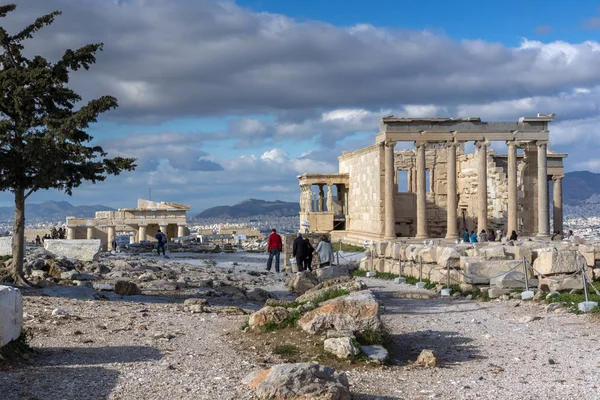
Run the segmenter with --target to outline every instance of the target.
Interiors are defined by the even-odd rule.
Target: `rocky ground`
[[[251,398],[247,388],[239,382],[249,373],[285,361],[265,350],[267,346],[253,345],[241,330],[249,315],[234,315],[236,305],[250,313],[263,305],[260,299],[248,302],[249,290],[255,287],[265,288],[278,298],[294,298],[282,285],[287,274],[261,274],[266,258],[264,254],[236,253],[230,254],[174,255],[167,260],[145,254],[129,258],[123,255],[111,256],[81,270],[81,274],[90,274],[96,287],[123,279],[134,281],[143,294],[120,296],[111,291],[95,291],[87,284],[69,288],[49,284],[47,289],[24,289],[25,324],[33,334],[31,344],[35,351],[23,362],[0,365],[0,399],[242,399]],[[514,300],[483,302],[427,296],[411,286],[366,277],[364,281],[386,307],[382,317],[390,332],[391,366],[351,365],[346,372],[355,399],[540,399],[598,399],[600,376],[597,352],[600,348],[597,318],[592,315],[573,315],[562,309],[547,312],[545,304]],[[411,365],[423,348],[436,350],[441,367],[432,369]],[[193,314],[183,303],[185,297],[205,298],[213,308]],[[276,340],[277,335],[297,336],[299,343],[309,344],[305,332],[290,330],[266,335],[264,341]]]

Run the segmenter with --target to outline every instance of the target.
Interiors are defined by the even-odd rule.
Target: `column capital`
[[[508,140],[505,142],[507,146],[513,146],[520,147],[523,143],[521,141],[515,140]]]
[[[552,175],[551,179],[555,182],[558,181],[562,180],[564,177],[564,175]]]
[[[490,142],[486,140],[482,141],[475,141],[474,143],[477,148],[482,148],[484,146],[488,147],[489,145],[490,147]]]
[[[394,148],[396,144],[396,141],[387,140],[384,142],[384,146],[390,148],[388,147]]]
[[[457,141],[453,140],[450,140],[445,142],[446,147],[449,148],[458,146],[459,143]]]
[[[418,149],[419,148],[423,147],[425,149],[428,142],[422,141],[415,141],[414,143],[414,147]]]
[[[535,142],[536,146],[538,147],[547,146],[549,145],[549,141],[545,140],[539,140]]]

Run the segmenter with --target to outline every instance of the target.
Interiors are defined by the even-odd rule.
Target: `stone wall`
[[[339,172],[349,174],[348,215],[345,228],[354,232],[360,232],[379,235],[384,233],[384,198],[383,194],[384,184],[384,147],[380,143],[354,152],[345,153],[339,157]]]
[[[0,347],[2,347],[8,343],[19,338],[22,330],[23,322],[23,316],[22,299],[20,291],[18,289],[6,286],[0,286]]]
[[[0,237],[0,256],[3,256],[12,255],[13,236],[7,236],[5,237]]]

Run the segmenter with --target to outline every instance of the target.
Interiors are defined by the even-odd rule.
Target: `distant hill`
[[[578,205],[595,196],[593,195],[600,195],[600,173],[595,173],[588,171],[575,171],[566,173],[563,182],[563,203],[569,205]]]
[[[116,209],[100,205],[90,205],[74,206],[65,201],[58,202],[54,201],[47,201],[39,204],[33,203],[26,203],[25,215],[27,220],[30,221],[34,219],[63,219],[68,216],[72,216],[80,218],[90,218],[94,217],[96,211],[113,211]],[[14,216],[14,207],[0,207],[0,220],[11,220]]]
[[[232,206],[219,206],[207,209],[195,216],[196,219],[205,218],[236,218],[249,217],[261,215],[274,217],[297,216],[300,210],[299,203],[295,202],[271,201],[267,201],[255,199],[248,199]]]

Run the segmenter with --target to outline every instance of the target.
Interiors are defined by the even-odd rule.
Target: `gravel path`
[[[385,305],[384,319],[392,334],[391,355],[396,366],[362,369],[347,372],[356,399],[429,399],[593,399],[600,398],[599,347],[598,321],[589,315],[576,316],[562,311],[545,313],[544,306],[529,302],[509,301],[487,303],[443,298],[423,299],[400,298],[408,294],[414,297],[431,292],[376,279],[363,279]],[[24,363],[0,368],[0,398],[8,400],[45,399],[250,399],[240,380],[248,373],[277,362],[276,358],[266,358],[259,363],[250,349],[240,349],[234,334],[245,320],[244,316],[184,313],[180,300],[164,299],[160,302],[92,301],[45,297],[33,292],[23,298],[27,324],[35,330],[32,346],[38,351]],[[418,368],[410,365],[422,349],[436,349],[442,367],[437,369]],[[269,289],[284,293],[280,277],[275,278]],[[68,315],[58,318],[50,315],[57,307]]]

